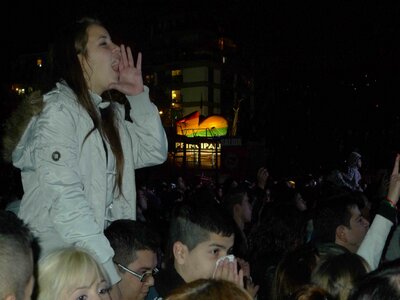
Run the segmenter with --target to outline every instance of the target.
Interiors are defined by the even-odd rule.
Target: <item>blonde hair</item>
[[[38,281],[39,289],[37,300],[47,300],[60,299],[64,296],[73,292],[76,288],[84,285],[90,286],[97,280],[102,280],[106,278],[101,267],[92,256],[91,254],[82,249],[73,247],[55,250],[39,261]]]
[[[320,263],[320,264],[312,274],[312,282],[329,292],[335,299],[342,300],[347,300],[353,288],[356,281],[358,280],[370,271],[370,267],[364,258],[354,253],[349,252],[328,258]]]
[[[223,280],[205,279],[199,279],[189,283],[185,284],[172,292],[165,300],[207,300],[205,299],[222,300],[228,299],[231,300],[251,300],[253,299],[248,292],[239,286],[231,282]]]

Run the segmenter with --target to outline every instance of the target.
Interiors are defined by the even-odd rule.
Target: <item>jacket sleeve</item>
[[[371,268],[371,270],[375,270],[379,265],[381,258],[386,242],[388,236],[393,225],[396,221],[396,210],[388,205],[383,201],[380,205],[378,212],[373,221],[364,239],[357,252],[361,256],[367,261]]]
[[[167,157],[168,145],[165,131],[162,125],[157,107],[149,100],[149,89],[145,86],[145,91],[137,96],[126,96],[131,106],[130,115],[133,122],[125,121],[126,126],[128,130],[132,145],[132,159],[134,163],[135,169],[154,165],[161,164],[165,161]]]
[[[49,199],[36,199],[40,201],[47,201],[50,218],[49,222],[67,244],[84,248],[94,254],[100,264],[101,263],[108,274],[113,285],[120,279],[112,262],[114,253],[107,239],[103,233],[103,224],[96,219],[91,203],[85,196],[83,182],[78,163],[79,144],[77,138],[77,129],[72,114],[77,113],[66,109],[64,104],[48,104],[38,120],[35,132],[35,146],[33,150],[35,163],[40,186],[45,192]]]
[[[400,254],[400,226],[398,226],[393,230],[393,234],[392,232],[391,237],[384,257],[385,261],[391,261],[396,259],[399,258]]]

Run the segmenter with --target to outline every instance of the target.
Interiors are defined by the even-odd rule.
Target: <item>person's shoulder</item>
[[[338,244],[331,242],[323,242],[321,243],[316,243],[316,247],[318,252],[321,259],[325,259],[325,258],[342,254],[347,253],[350,251],[346,248]]]
[[[47,102],[56,101],[60,98],[69,98],[72,100],[76,98],[72,90],[67,86],[61,83],[57,83],[56,86],[45,94],[44,95],[44,100]]]
[[[155,278],[154,288],[158,295],[159,296],[164,297],[168,296],[171,291],[185,283],[183,279],[177,272],[173,266],[168,266],[167,268],[160,270],[160,272],[156,274],[154,280]]]
[[[155,287],[153,286],[152,285],[149,289],[149,291],[145,299],[146,300],[162,300],[163,298],[159,296],[159,295]]]
[[[44,99],[43,99],[46,107],[49,107],[66,108],[75,109],[79,107],[78,102],[75,93],[65,84],[61,83],[57,83],[55,87],[44,95]]]

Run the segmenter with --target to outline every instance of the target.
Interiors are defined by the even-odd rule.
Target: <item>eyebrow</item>
[[[139,268],[138,272],[143,271],[149,271],[153,270],[153,268],[147,267],[143,267]]]
[[[94,282],[93,282],[88,286],[84,286],[78,287],[73,291],[75,292],[77,290],[82,289],[86,289],[90,288],[93,283],[94,285]],[[97,284],[106,283],[108,282],[104,279],[103,279]]]
[[[83,286],[75,288],[73,292],[71,293],[74,293],[79,290],[85,289],[89,289],[91,287],[89,286]]]
[[[109,39],[109,36],[105,35],[101,34],[103,35],[98,36],[97,40],[98,38],[98,40],[103,39]]]
[[[225,249],[227,249],[227,247],[216,243],[213,243],[208,246],[210,247],[217,247]]]

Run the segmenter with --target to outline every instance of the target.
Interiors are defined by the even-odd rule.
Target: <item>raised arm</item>
[[[358,254],[367,260],[372,270],[376,269],[379,265],[384,247],[388,236],[392,227],[396,222],[397,214],[396,206],[400,195],[400,180],[399,167],[400,155],[397,154],[390,180],[387,198],[381,202],[378,212],[373,221],[357,253]]]

